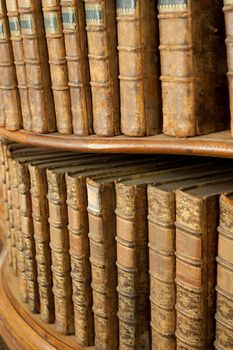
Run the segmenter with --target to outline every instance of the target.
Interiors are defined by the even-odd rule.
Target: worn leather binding
[[[3,97],[1,89],[0,90],[0,126],[3,127],[5,126],[5,117],[4,108],[3,101]]]
[[[50,237],[48,219],[47,187],[46,174],[45,169],[38,168],[36,165],[31,164],[29,167],[31,184],[31,190],[30,188],[32,203],[32,213],[34,229],[34,234],[36,253],[36,257],[38,273],[38,280],[40,300],[40,315],[42,320],[47,323],[50,323],[54,321],[54,299],[52,291],[52,273],[50,268],[51,266],[51,253],[49,245]]]
[[[27,84],[26,68],[25,63],[24,57],[23,42],[21,33],[21,29],[19,19],[19,14],[18,9],[17,0],[11,1],[13,0],[6,0],[7,14],[9,23],[10,33],[13,51],[14,61],[16,71],[16,75],[18,83],[18,89],[20,98],[22,115],[22,125],[25,130],[30,131],[32,130],[31,110],[29,100],[29,92]]]
[[[160,132],[162,127],[161,85],[159,80],[160,72],[160,68],[158,44],[158,26],[156,20],[155,2],[152,0],[147,1],[135,0],[117,0],[118,41],[120,84],[121,126],[121,130],[124,134],[132,136],[140,136],[156,134]]]
[[[55,115],[52,91],[51,86],[50,72],[48,58],[48,53],[43,22],[43,18],[41,0],[18,0],[18,4],[20,16],[20,23],[24,52],[24,61],[26,65],[27,79],[27,84],[29,92],[29,96],[32,124],[32,131],[41,133],[45,133],[55,131],[56,127]]]
[[[147,247],[148,243],[147,230],[147,200],[146,185],[137,186],[131,185],[125,185],[122,183],[116,183],[116,202],[117,250],[118,286],[117,285],[118,297],[118,307],[119,329],[120,349],[149,349],[150,345],[149,304],[149,286],[148,263],[148,252]]]
[[[88,53],[90,69],[93,110],[93,126],[95,134],[102,136],[113,136],[119,134],[120,127],[119,104],[118,62],[117,51],[116,6],[114,1],[100,0],[84,0],[85,2],[86,25],[88,45]]]
[[[47,169],[48,192],[49,210],[50,236],[50,244],[52,256],[53,288],[55,307],[55,324],[57,331],[58,331],[64,334],[74,334],[74,321],[72,297],[72,287],[70,275],[69,237],[68,234],[67,223],[66,190],[64,174],[55,173],[51,170]]]
[[[24,244],[21,226],[21,215],[19,199],[19,193],[18,189],[19,185],[18,176],[17,162],[9,155],[9,168],[10,172],[11,190],[13,214],[14,227],[15,231],[16,240],[15,245],[16,243],[17,265],[17,270],[19,285],[21,300],[26,303],[28,300],[27,282],[25,261],[24,248]]]
[[[17,87],[17,82],[16,73],[14,65],[12,45],[10,39],[10,33],[8,24],[7,19],[5,2],[2,0],[0,2],[0,88],[4,107],[5,121],[5,125],[7,129],[12,130],[16,130],[20,129],[22,117],[21,110],[19,94]]]
[[[62,19],[63,29],[68,70],[69,83],[71,100],[72,120],[74,134],[85,136],[92,133],[92,104],[90,82],[90,77],[87,50],[87,42],[85,26],[85,21],[84,4],[82,0],[74,1],[76,0],[61,0]]]
[[[73,291],[74,313],[75,329],[75,333],[78,343],[84,346],[88,346],[93,345],[94,339],[94,331],[92,307],[91,276],[89,257],[90,252],[89,249],[88,230],[87,201],[86,178],[73,176],[70,174],[66,174],[67,198],[68,219],[69,225],[68,224],[70,245],[71,267],[71,272]]]
[[[68,83],[68,76],[67,65],[65,57],[65,45],[62,30],[62,23],[61,10],[59,0],[42,0],[44,17],[44,21],[47,43],[50,67],[52,85],[54,100],[56,117],[57,129],[60,133],[67,134],[72,134],[72,124],[71,105],[69,88]]]
[[[233,63],[232,59],[233,41],[233,30],[231,25],[233,17],[233,1],[231,0],[224,0],[224,5],[223,9],[225,16],[225,22],[226,38],[225,42],[226,42],[227,53],[228,73],[229,92],[230,102],[231,122],[231,131],[233,136]]]
[[[224,20],[221,9],[222,3],[217,0],[200,1],[190,0],[158,0],[160,40],[162,93],[163,109],[163,132],[171,136],[184,137],[206,134],[220,130],[227,129],[229,124],[228,108],[228,100],[226,72],[226,54],[224,44]]]
[[[216,329],[215,348],[218,350],[229,350],[233,348],[233,320],[232,316],[233,310],[233,287],[232,283],[233,265],[232,253],[233,239],[232,224],[233,202],[232,192],[230,195],[222,194],[220,197],[220,223],[218,229],[219,234],[218,245],[217,270],[217,285],[216,289],[217,293],[216,321]]]
[[[224,175],[222,180],[206,183],[176,191],[176,285],[177,289],[176,296],[177,297],[176,304],[177,317],[176,326],[177,349],[199,349],[201,350],[212,349],[215,333],[215,324],[214,320],[215,304],[215,295],[214,290],[216,283],[216,267],[215,260],[217,252],[217,229],[219,217],[219,195],[223,192],[227,192],[233,189],[233,185],[232,178],[224,179]]]
[[[29,308],[32,313],[36,313],[40,311],[39,293],[38,289],[37,272],[37,265],[35,257],[36,254],[35,249],[34,231],[33,227],[32,210],[30,191],[30,176],[27,164],[21,164],[18,160],[17,164],[18,170],[18,178],[19,184],[18,188],[19,194],[19,198],[21,217],[21,225],[23,241],[24,249],[25,262],[28,296],[28,302]]]

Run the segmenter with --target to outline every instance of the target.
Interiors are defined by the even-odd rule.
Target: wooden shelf
[[[39,315],[34,315],[29,312],[27,304],[22,303],[19,298],[19,292],[17,280],[8,266],[6,249],[0,254],[0,333],[10,350],[67,350],[93,350],[95,347],[83,347],[78,345],[74,336],[64,336],[56,333],[54,325],[47,325],[42,322]]]
[[[73,135],[69,136],[56,133],[50,134],[37,134],[24,131],[19,131],[13,132],[0,127],[0,136],[3,136],[13,141],[42,147],[46,147],[57,148],[65,150],[85,152],[112,153],[135,153],[154,154],[158,153],[165,154],[183,154],[188,155],[211,156],[233,158],[233,139],[229,130],[193,138],[177,138],[166,136],[162,134],[149,137],[132,137],[120,136],[108,138],[106,137],[99,137],[94,135],[86,137],[78,137]]]

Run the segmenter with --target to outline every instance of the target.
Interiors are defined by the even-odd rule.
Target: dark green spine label
[[[5,39],[6,37],[6,33],[5,28],[4,21],[2,18],[0,21],[0,39]]]
[[[101,5],[97,4],[86,4],[85,7],[86,25],[96,25],[103,24],[103,8]]]
[[[13,17],[9,18],[9,24],[11,35],[12,36],[20,36],[20,29],[18,17]]]
[[[76,16],[75,9],[70,7],[71,8],[62,8],[62,18],[63,28],[66,29],[75,29],[77,21],[76,20]]]
[[[34,25],[33,19],[31,14],[27,14],[25,15],[21,15],[20,20],[21,30],[23,35],[30,35],[35,34]]]
[[[61,31],[59,31],[58,18],[58,14],[54,12],[44,13],[44,19],[45,29],[47,34],[57,34]]]
[[[136,0],[117,0],[117,14],[120,15],[130,15],[135,14],[136,10]]]

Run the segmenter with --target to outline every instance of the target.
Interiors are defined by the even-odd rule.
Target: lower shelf
[[[54,325],[47,325],[42,322],[39,315],[34,315],[29,312],[27,305],[21,302],[19,296],[19,290],[17,280],[8,266],[6,249],[4,249],[0,256],[0,333],[6,343],[11,350],[89,350],[93,350],[95,347],[83,347],[78,345],[74,336],[67,336],[59,335],[55,330]]]

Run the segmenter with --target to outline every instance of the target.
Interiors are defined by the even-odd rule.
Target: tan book
[[[62,30],[62,21],[60,4],[60,0],[42,0],[44,18],[44,22],[47,42],[49,60],[53,93],[56,117],[57,129],[62,134],[72,134],[72,122],[71,105],[69,88],[68,83],[68,75],[67,64],[65,56],[65,45]]]
[[[226,72],[227,72],[226,60],[224,21],[222,10],[222,3],[217,0],[200,1],[192,0],[159,0],[158,2],[161,64],[162,99],[163,103],[163,132],[168,135],[180,137],[186,137],[207,134],[229,128],[229,110]]]
[[[0,2],[0,87],[4,109],[4,113],[5,125],[7,129],[12,130],[16,130],[20,129],[22,117],[19,94],[17,86],[17,79],[14,64],[12,45],[10,39],[10,32],[8,23],[7,19],[5,2],[2,0]]]
[[[29,93],[29,97],[31,116],[32,131],[42,133],[52,132],[56,130],[56,124],[54,107],[53,96],[51,86],[51,82],[49,65],[48,52],[46,42],[42,10],[41,0],[18,0],[18,5],[19,9],[21,33],[23,44],[24,61],[26,65],[27,81],[27,85]]]
[[[222,194],[220,197],[220,221],[218,229],[219,236],[218,239],[217,273],[217,284],[216,289],[217,293],[217,297],[216,316],[215,314],[216,322],[215,349],[220,350],[229,350],[233,348],[233,320],[232,316],[233,310],[233,289],[232,278],[233,270],[232,247],[233,243],[232,226],[232,221],[233,199],[232,193],[228,194]]]
[[[5,115],[4,111],[3,98],[2,91],[0,88],[0,127],[4,127],[5,125]]]
[[[87,42],[85,26],[85,19],[84,4],[82,0],[74,1],[76,0],[61,0],[62,19],[63,29],[65,43],[66,57],[67,62],[69,83],[68,84],[70,89],[72,117],[73,131],[75,135],[85,136],[92,133],[92,105],[89,66],[87,52]]]
[[[14,61],[16,71],[16,75],[18,84],[18,89],[20,98],[22,115],[22,125],[25,130],[30,131],[32,130],[32,122],[30,105],[29,98],[29,90],[27,84],[27,80],[25,60],[24,56],[23,43],[19,18],[19,14],[17,0],[6,0],[6,5],[11,39],[13,51]]]
[[[38,284],[40,300],[40,316],[43,322],[50,323],[54,322],[54,298],[52,290],[51,252],[49,244],[50,242],[50,235],[48,219],[49,215],[48,211],[47,190],[46,168],[51,165],[63,163],[74,157],[73,153],[53,151],[54,153],[46,156],[45,158],[38,159],[38,161],[32,160],[29,165],[29,168],[31,184],[32,213],[33,221],[36,256],[38,279]]]
[[[176,298],[175,275],[175,222],[176,218],[175,191],[189,185],[197,184],[206,181],[213,181],[228,175],[233,171],[230,167],[226,172],[226,166],[219,162],[219,170],[215,170],[218,163],[209,161],[206,165],[200,165],[190,166],[171,172],[171,178],[163,183],[154,183],[148,186],[148,226],[149,234],[150,290],[151,312],[152,348],[155,350],[172,350],[176,349],[176,340],[175,336],[176,322],[176,315],[175,308]]]
[[[140,136],[158,134],[162,128],[162,114],[161,87],[159,79],[160,75],[160,65],[158,45],[158,25],[156,19],[156,9],[154,0],[145,1],[141,0],[117,0],[118,45],[119,57],[120,101],[121,109],[121,132],[130,136]]]
[[[227,178],[224,177],[220,180],[200,184],[197,186],[193,185],[181,190],[176,190],[176,299],[176,310],[177,314],[176,327],[177,349],[185,348],[205,350],[212,349],[215,336],[215,325],[214,316],[216,305],[216,297],[215,293],[216,277],[217,233],[217,229],[219,222],[219,197],[221,193],[232,191],[233,187],[233,177]]]
[[[99,0],[85,0],[85,7],[86,25],[88,45],[88,53],[90,69],[91,85],[93,109],[93,129],[96,134],[102,136],[113,136],[119,134],[120,130],[119,99],[118,66],[117,43],[116,7],[115,1]]]

